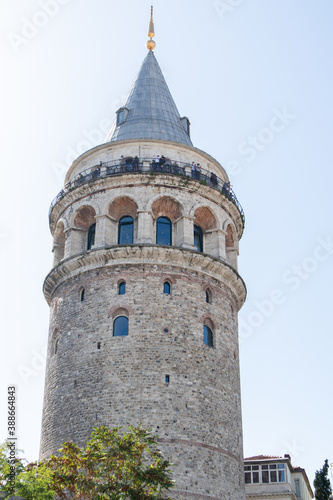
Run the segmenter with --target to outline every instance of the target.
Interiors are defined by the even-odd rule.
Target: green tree
[[[29,500],[54,500],[55,492],[50,489],[50,486],[52,477],[50,472],[44,467],[36,468],[36,464],[32,464],[26,465],[26,461],[18,457],[12,460],[7,442],[0,445],[0,490],[8,492],[11,495],[19,495]],[[15,455],[21,453],[20,449],[16,451]],[[12,466],[15,467],[13,472]]]
[[[56,497],[62,500],[68,499],[95,500],[132,500],[159,499],[175,484],[171,479],[170,461],[164,459],[157,447],[157,438],[151,436],[150,432],[139,427],[135,428],[131,427],[127,433],[121,435],[120,428],[109,429],[104,426],[98,428],[94,428],[90,439],[83,448],[71,442],[66,442],[59,451],[59,456],[52,456],[47,460],[27,465],[17,477],[16,484],[16,494],[20,495],[29,500],[52,500]]]
[[[22,472],[17,476],[16,489],[16,494],[28,500],[53,500],[55,497],[55,491],[52,486],[52,472],[47,469],[44,465],[38,466],[35,464],[28,464]]]
[[[16,490],[17,484],[17,475],[21,473],[24,469],[24,465],[21,459],[16,457],[16,455],[13,459],[10,453],[10,449],[7,442],[0,444],[0,490],[9,492],[13,494]],[[15,454],[18,452],[20,451],[18,449]]]
[[[328,473],[329,465],[327,458],[321,470],[315,472],[314,486],[315,490],[315,500],[328,500],[332,492],[330,481],[328,477]]]

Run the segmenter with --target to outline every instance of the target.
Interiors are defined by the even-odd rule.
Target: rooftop
[[[132,139],[155,139],[174,142],[193,146],[189,134],[189,123],[186,117],[181,118],[158,63],[153,52],[149,51],[142,65],[138,75],[122,107],[118,110],[116,118],[111,128],[105,142],[111,142]]]

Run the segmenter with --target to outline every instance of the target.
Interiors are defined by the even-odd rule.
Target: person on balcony
[[[232,197],[230,190],[231,189],[230,182],[226,183],[226,181],[223,185],[222,189],[222,193],[224,193],[230,200]]]
[[[195,165],[194,170],[194,172],[195,176],[194,174],[195,179],[200,180],[201,170],[200,164],[199,163]]]
[[[139,164],[139,160],[138,156],[135,156],[133,160],[133,170],[136,171],[138,170]]]
[[[94,168],[92,172],[92,177],[94,178],[98,178],[100,175],[100,167],[98,166]]]
[[[218,183],[216,174],[212,172],[210,177],[210,181],[211,183],[214,187],[217,186]]]

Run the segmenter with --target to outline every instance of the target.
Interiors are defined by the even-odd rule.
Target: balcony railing
[[[197,181],[201,184],[210,186],[220,192],[233,203],[235,204],[240,212],[243,222],[245,221],[245,217],[244,212],[232,188],[214,173],[199,167],[192,166],[188,163],[178,162],[174,162],[167,159],[163,162],[157,162],[152,159],[137,159],[132,159],[117,160],[106,162],[102,162],[78,174],[69,182],[64,187],[53,200],[50,206],[49,216],[56,203],[64,197],[69,192],[83,184],[91,182],[97,179],[104,178],[111,176],[138,173],[148,173],[152,175],[160,173],[181,176],[188,179],[190,178]]]

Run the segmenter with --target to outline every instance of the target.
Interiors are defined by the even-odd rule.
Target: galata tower
[[[50,227],[54,240],[54,265],[44,282],[44,293],[51,309],[41,443],[41,458],[47,458],[69,439],[81,445],[87,440],[93,427],[101,425],[126,427],[140,424],[158,434],[162,453],[172,462],[176,485],[170,494],[181,499],[245,500],[244,486],[237,314],[245,300],[246,288],[237,270],[238,243],[244,228],[244,213],[230,187],[227,173],[217,160],[191,144],[189,118],[180,116],[154,54],[154,24],[151,16],[147,45],[148,53],[124,104],[116,113],[116,118],[104,144],[89,150],[76,159],[67,172],[64,188],[52,203],[49,216]]]

